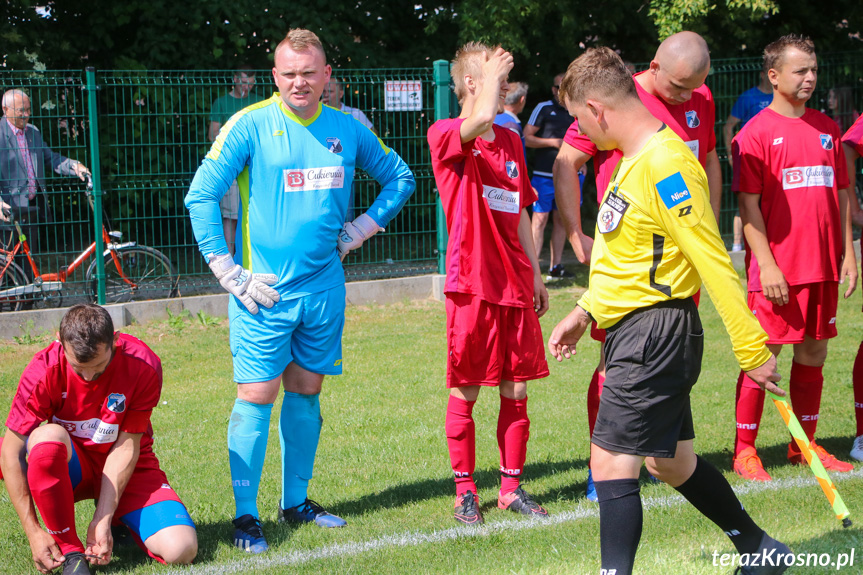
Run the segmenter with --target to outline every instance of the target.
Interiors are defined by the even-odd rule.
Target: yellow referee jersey
[[[727,329],[740,367],[745,371],[758,367],[769,359],[770,354],[765,345],[767,336],[747,306],[744,291],[720,237],[715,217],[710,209],[707,179],[704,171],[686,144],[671,130],[665,127],[654,135],[637,155],[622,159],[616,169],[599,210],[590,270],[589,289],[577,303],[592,315],[600,328],[611,327],[632,311],[671,299],[682,299],[696,294],[703,282]]]

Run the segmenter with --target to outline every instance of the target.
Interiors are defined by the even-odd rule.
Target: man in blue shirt
[[[344,324],[345,290],[341,258],[383,228],[399,211],[415,188],[414,177],[403,160],[354,117],[320,104],[321,93],[332,75],[320,39],[310,31],[294,28],[276,48],[273,75],[278,91],[273,97],[242,110],[225,124],[194,178],[185,201],[200,250],[222,286],[232,294],[229,309],[231,350],[238,393],[228,428],[229,459],[236,507],[234,545],[256,554],[269,549],[260,526],[257,496],[267,443],[270,414],[281,384],[285,391],[279,422],[283,481],[279,521],[312,522],[323,527],[339,527],[346,524],[306,496],[322,424],[319,397],[324,376],[342,373],[341,337]],[[370,209],[351,222],[344,223],[354,171],[361,167],[383,186]],[[240,202],[236,257],[229,255],[222,231],[219,201],[235,178],[239,182]]]

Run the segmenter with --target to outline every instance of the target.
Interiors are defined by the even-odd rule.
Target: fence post
[[[450,63],[445,60],[435,60],[433,64],[433,75],[435,87],[435,120],[451,118],[454,110],[452,95],[450,88]],[[438,256],[438,273],[446,274],[446,255],[448,239],[446,220],[439,193],[436,197],[437,252]]]
[[[88,94],[88,119],[90,142],[91,163],[90,167],[93,186],[92,192],[94,201],[94,234],[96,247],[95,251],[97,266],[97,301],[99,305],[105,305],[105,270],[103,254],[104,248],[102,231],[103,227],[102,214],[102,197],[98,119],[98,112],[96,95],[98,88],[96,84],[95,71],[94,67],[86,67],[86,90]]]

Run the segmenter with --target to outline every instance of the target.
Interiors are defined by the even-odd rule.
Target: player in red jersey
[[[153,438],[150,416],[159,399],[162,382],[161,360],[141,341],[131,336],[114,332],[109,312],[96,305],[82,304],[72,307],[60,321],[59,340],[36,354],[22,375],[6,424],[8,430],[0,448],[0,463],[7,490],[30,543],[34,564],[44,574],[62,565],[64,575],[89,575],[88,561],[102,566],[110,562],[113,544],[111,525],[125,524],[148,555],[163,563],[188,564],[197,556],[196,529],[178,495],[173,491],[152,450]],[[76,533],[74,502],[85,499],[97,499],[96,509],[87,531],[86,548]],[[39,509],[46,528],[40,527],[35,508]]]
[[[852,220],[855,225],[863,226],[863,214],[856,196],[856,171],[855,166],[856,160],[863,156],[863,117],[861,115],[842,137],[843,146],[849,177],[849,190],[848,194]],[[855,408],[856,430],[856,437],[850,453],[851,457],[859,461],[863,461],[863,343],[861,343],[856,356],[852,372]]]
[[[470,42],[458,50],[450,71],[462,109],[459,118],[438,120],[428,130],[434,174],[444,208],[449,236],[447,256],[446,298],[448,355],[447,386],[450,390],[445,427],[457,493],[454,518],[469,525],[483,522],[473,476],[475,461],[475,432],[472,410],[482,386],[499,387],[500,405],[497,433],[501,459],[501,485],[497,506],[530,516],[548,515],[520,486],[520,477],[525,460],[530,423],[527,414],[527,381],[549,375],[538,318],[548,309],[548,294],[541,278],[526,208],[537,199],[530,185],[520,138],[510,130],[492,124],[508,91],[507,76],[513,65],[513,55],[500,48]]]
[[[701,36],[693,32],[682,32],[671,36],[660,44],[648,70],[634,75],[637,93],[651,114],[666,124],[682,139],[698,158],[707,175],[711,205],[718,220],[722,188],[721,169],[715,147],[716,141],[714,130],[715,108],[712,93],[704,83],[710,68],[710,58],[707,44]],[[614,170],[623,155],[619,150],[599,151],[589,138],[579,133],[576,121],[568,130],[554,165],[555,195],[560,213],[566,223],[569,239],[578,258],[582,263],[589,263],[593,240],[582,232],[580,213],[581,191],[576,173],[593,157],[596,176],[597,199],[600,206]],[[586,392],[589,429],[592,435],[605,375],[604,351],[601,347],[599,362]],[[591,328],[591,338],[604,343],[605,333],[593,324]],[[587,490],[589,500],[595,500],[592,477],[589,472]]]
[[[840,280],[849,279],[844,295],[847,299],[856,287],[857,273],[848,206],[848,174],[838,126],[826,115],[805,107],[817,84],[817,61],[813,44],[808,38],[788,34],[764,48],[764,63],[775,95],[771,104],[748,123],[733,140],[734,170],[732,189],[738,196],[747,247],[748,304],[769,336],[768,347],[777,357],[785,343],[794,345],[789,381],[790,398],[800,422],[826,469],[849,472],[854,466],[838,460],[814,443],[823,385],[823,369],[829,339],[836,336],[836,313]],[[745,479],[770,481],[754,447],[764,403],[764,391],[741,372],[738,380],[736,407],[737,438],[735,444],[734,470]],[[806,462],[793,440],[788,447],[788,461],[798,464]]]

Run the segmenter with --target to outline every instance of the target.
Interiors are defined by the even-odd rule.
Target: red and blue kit
[[[840,221],[838,191],[849,186],[848,174],[837,125],[824,114],[808,108],[801,118],[785,117],[768,108],[757,115],[733,138],[732,149],[735,157],[732,190],[738,193],[761,194],[760,202],[770,249],[788,284],[792,286],[821,282],[838,282],[844,243],[843,225]],[[756,259],[748,249],[746,259],[749,292],[761,292],[760,269]]]
[[[22,376],[6,422],[6,427],[26,437],[43,422],[55,423],[65,428],[71,436],[76,453],[81,461],[82,475],[75,485],[75,500],[98,498],[101,484],[101,472],[108,454],[121,432],[141,434],[140,453],[136,467],[118,506],[116,516],[164,500],[180,501],[167,481],[152,450],[153,438],[150,416],[159,399],[162,385],[162,372],[160,360],[142,341],[125,334],[119,334],[115,352],[104,373],[91,382],[84,381],[68,364],[60,342],[55,342],[35,355]]]

